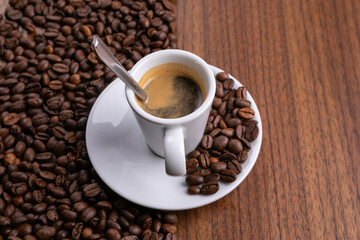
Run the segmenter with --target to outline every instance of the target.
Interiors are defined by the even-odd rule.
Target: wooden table
[[[210,205],[197,209],[179,212],[179,239],[360,239],[360,0],[306,0],[302,1],[258,0],[177,0],[178,47],[194,52],[210,63],[227,71],[240,80],[248,89],[257,103],[263,122],[263,144],[257,163],[245,181],[234,191],[222,199]]]
[[[267,0],[177,0],[177,18],[179,48],[194,52],[210,63],[227,71],[237,78],[248,88],[258,105],[263,121],[263,145],[256,165],[244,182],[226,197],[210,205],[192,210],[179,212],[178,239],[360,239],[360,52],[360,0],[335,0],[293,1]]]

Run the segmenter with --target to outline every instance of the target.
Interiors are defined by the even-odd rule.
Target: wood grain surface
[[[360,0],[270,1],[250,0],[177,0],[178,48],[194,52],[210,63],[227,71],[237,78],[248,88],[258,105],[263,123],[263,145],[256,165],[244,182],[234,191],[224,198],[208,206],[179,213],[179,239],[360,239],[360,43]]]
[[[360,0],[316,0],[312,1],[248,0],[177,0],[177,10],[178,44],[179,48],[194,52],[210,63],[227,71],[240,80],[248,89],[257,103],[263,120],[263,145],[257,162],[253,170],[241,185],[226,197],[210,205],[196,209],[179,212],[178,239],[360,239],[360,62]],[[5,2],[1,0],[0,10]]]

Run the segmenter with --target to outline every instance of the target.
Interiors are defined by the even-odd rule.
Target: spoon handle
[[[123,81],[134,91],[136,95],[140,97],[142,100],[146,101],[147,97],[147,93],[144,90],[134,79],[126,70],[117,60],[107,47],[105,43],[98,37],[94,35],[93,41],[92,43],[97,54],[106,65]]]

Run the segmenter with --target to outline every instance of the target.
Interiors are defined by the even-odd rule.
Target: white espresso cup
[[[186,155],[195,149],[201,140],[204,133],[205,128],[215,94],[216,87],[216,83],[214,75],[208,64],[201,58],[189,52],[181,50],[161,50],[146,56],[135,64],[130,73],[135,80],[139,82],[145,73],[156,66],[168,63],[179,63],[185,65],[190,68],[195,70],[202,78],[206,97],[201,106],[189,114],[182,117],[171,119],[160,118],[152,115],[143,110],[138,104],[134,93],[130,88],[126,87],[126,97],[132,110],[143,133],[146,141],[149,147],[153,152],[161,157],[165,158],[165,163],[166,173],[170,175],[182,175],[186,174]]]

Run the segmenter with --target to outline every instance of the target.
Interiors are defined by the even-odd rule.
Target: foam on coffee
[[[206,97],[204,87],[204,81],[199,73],[195,70],[185,65],[177,63],[169,63],[160,65],[153,68],[146,72],[139,83],[146,91],[149,96],[145,102],[137,98],[137,102],[142,109],[152,115],[162,118],[177,118],[185,116],[197,109],[202,103]]]

